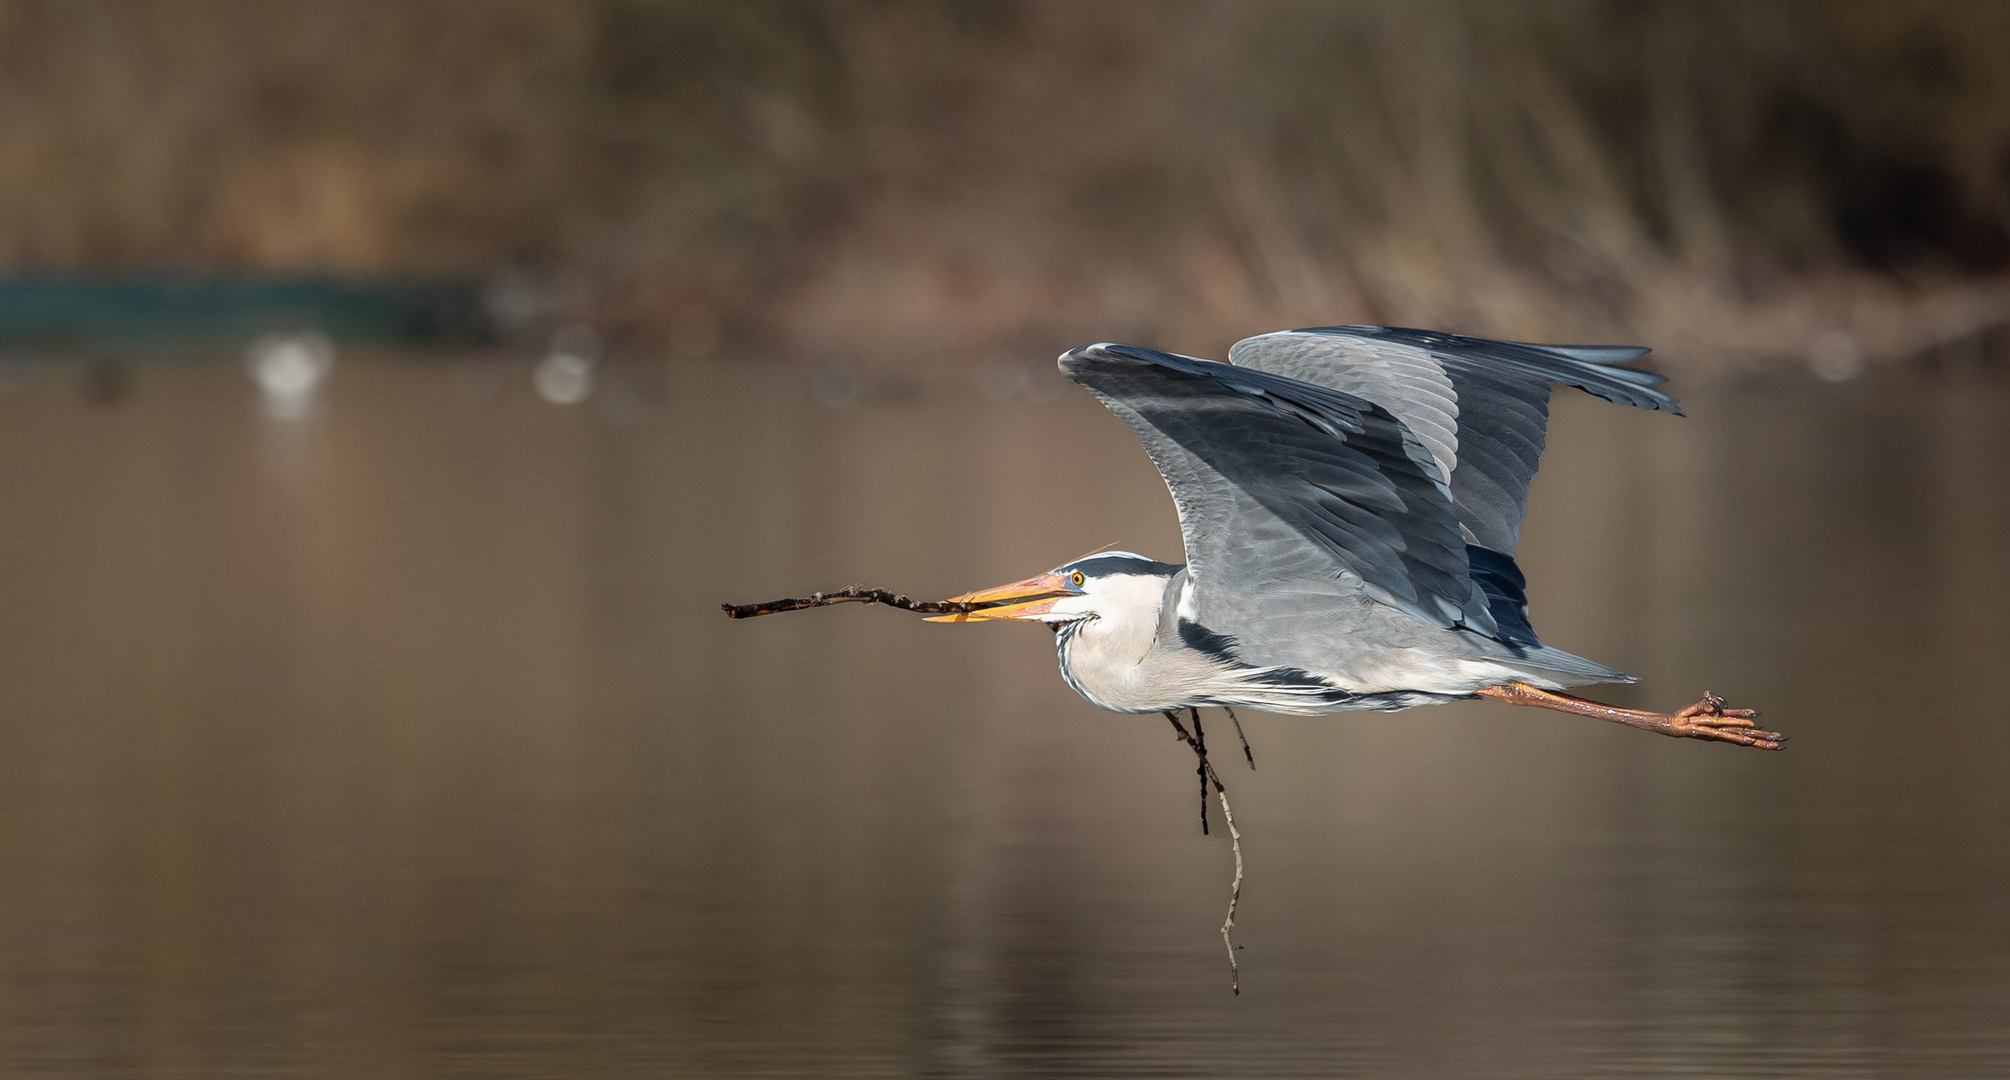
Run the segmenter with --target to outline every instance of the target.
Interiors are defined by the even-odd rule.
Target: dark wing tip
[[[1072,374],[1088,361],[1094,358],[1096,354],[1114,343],[1102,342],[1078,347],[1064,352],[1057,358],[1057,366],[1065,373]]]
[[[1579,388],[1605,400],[1649,410],[1684,415],[1675,396],[1653,388],[1668,380],[1659,373],[1615,366],[1641,358],[1652,350],[1646,347],[1607,345],[1594,346],[1554,345],[1481,338],[1416,328],[1361,325],[1305,327],[1300,332],[1387,340],[1437,353],[1498,364]]]
[[[1185,370],[1195,363],[1206,363],[1196,358],[1143,347],[1112,342],[1100,342],[1075,348],[1061,354],[1056,363],[1062,372],[1079,381],[1079,376],[1094,364],[1116,361],[1172,367],[1177,370]]]
[[[1650,347],[1609,345],[1588,346],[1541,345],[1537,347],[1580,361],[1604,365],[1622,364],[1640,359],[1653,351]]]

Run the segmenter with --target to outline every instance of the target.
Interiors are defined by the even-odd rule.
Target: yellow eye
[[[1083,586],[1085,582],[1085,575],[1079,571],[1072,574],[1070,581],[1073,586],[1079,588]]]

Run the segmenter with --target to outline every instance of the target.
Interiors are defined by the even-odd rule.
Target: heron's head
[[[950,601],[981,606],[965,614],[935,616],[928,621],[961,622],[988,620],[1036,621],[1056,625],[1085,619],[1148,612],[1156,616],[1168,580],[1180,568],[1125,551],[1095,553],[1023,581],[952,597]]]

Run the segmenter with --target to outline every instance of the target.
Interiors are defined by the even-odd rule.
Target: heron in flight
[[[1221,705],[1292,714],[1401,709],[1483,696],[1602,719],[1668,735],[1778,750],[1784,736],[1757,728],[1752,710],[1730,709],[1713,693],[1671,714],[1622,708],[1563,693],[1574,685],[1635,681],[1621,671],[1541,643],[1529,621],[1522,574],[1514,560],[1529,485],[1542,454],[1552,385],[1571,385],[1611,402],[1681,414],[1659,375],[1623,366],[1650,351],[1635,347],[1535,345],[1400,328],[1342,325],[1271,333],[1238,342],[1224,363],[1109,342],[1061,355],[1060,370],[1094,394],[1141,441],[1176,502],[1187,562],[1177,566],[1119,550],[1094,554],[1024,581],[952,598],[979,607],[938,621],[1021,620],[1045,623],[1055,632],[1060,670],[1068,685],[1099,708],[1142,714]]]

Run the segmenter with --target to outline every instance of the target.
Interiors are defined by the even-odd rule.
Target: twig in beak
[[[857,585],[840,590],[814,593],[808,597],[780,599],[761,603],[739,605],[721,604],[729,618],[740,619],[781,612],[846,603],[875,603],[923,614],[966,614],[986,605],[944,601],[917,601],[903,594]]]

